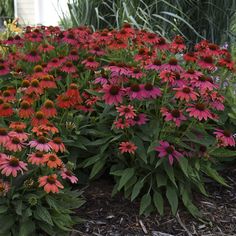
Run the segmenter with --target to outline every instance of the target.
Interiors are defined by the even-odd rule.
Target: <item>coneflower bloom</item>
[[[9,128],[15,129],[19,129],[17,128],[24,130],[26,128],[26,124],[23,122],[15,121],[17,122],[11,122]]]
[[[51,145],[50,147],[49,142],[44,136],[40,136],[36,139],[38,140],[33,140],[29,142],[29,146],[32,148],[36,148],[35,149],[43,152],[43,151],[47,152],[51,150]]]
[[[40,55],[38,54],[36,50],[33,50],[27,54],[25,58],[28,62],[30,62],[35,63],[40,61],[41,59]]]
[[[134,126],[136,124],[140,126],[146,124],[148,120],[147,115],[143,113],[139,113],[141,114],[137,114],[133,119],[134,123]]]
[[[132,69],[132,70],[130,74],[130,77],[137,79],[139,79],[143,77],[144,75],[144,74],[139,68],[136,68]]]
[[[36,112],[31,121],[31,125],[34,126],[38,126],[43,124],[47,124],[49,122],[46,118],[45,114],[41,111],[37,111],[39,112]]]
[[[62,94],[60,94],[57,98],[57,106],[61,108],[69,108],[73,106],[74,106],[74,102],[69,95],[68,95],[64,93]]]
[[[193,89],[193,88],[185,86],[181,87],[183,88],[174,88],[175,91],[177,91],[175,95],[175,97],[181,100],[184,100],[188,102],[191,100],[195,101],[196,100],[197,100],[198,93],[196,93]]]
[[[21,161],[17,158],[13,156],[7,156],[7,157],[0,161],[0,166],[1,174],[8,176],[13,175],[11,176],[16,177],[19,171],[20,172],[23,174],[23,171],[27,171],[27,164],[22,161]]]
[[[198,81],[195,81],[194,86],[198,88],[203,91],[208,90],[212,91],[214,89],[218,86],[214,85],[213,80],[209,77],[207,77],[203,75],[201,76],[196,80]]]
[[[77,177],[73,175],[73,173],[65,168],[61,171],[61,175],[62,179],[66,179],[70,180],[71,183],[74,184],[78,182],[78,178]]]
[[[129,120],[120,118],[117,119],[117,120],[113,122],[114,125],[116,129],[122,129],[129,128],[130,127],[130,123]]]
[[[216,129],[217,130],[213,133],[215,134],[218,141],[220,145],[225,147],[228,146],[233,146],[234,148],[235,144],[235,140],[232,133],[228,130]]]
[[[77,104],[82,102],[83,101],[80,95],[80,92],[79,92],[77,84],[73,83],[71,83],[68,90],[65,92],[67,96],[69,96],[70,97],[73,104]]]
[[[48,193],[52,192],[53,193],[57,193],[59,192],[59,188],[62,189],[65,187],[57,180],[57,175],[55,174],[54,174],[47,176],[39,177],[39,187],[44,187],[44,191]]]
[[[52,58],[54,59],[50,59],[52,60],[48,62],[47,67],[49,70],[50,70],[60,67],[62,63],[61,62],[58,58]]]
[[[203,55],[205,56],[201,56],[201,57],[198,61],[198,65],[203,69],[213,70],[217,67],[214,65],[214,61],[213,57],[208,55]]]
[[[151,44],[155,44],[159,42],[159,39],[155,33],[146,33],[145,35],[144,33],[143,40],[145,42]]]
[[[58,88],[57,87],[54,77],[51,75],[45,75],[41,78],[40,83],[40,87],[44,89],[54,88]]]
[[[16,128],[12,131],[11,131],[8,133],[9,137],[16,137],[22,142],[27,141],[28,139],[29,133],[28,135],[25,131],[24,133],[24,129],[18,127]]]
[[[14,92],[13,94],[10,90],[5,90],[4,92],[3,90],[2,97],[5,103],[6,102],[12,102],[16,100],[15,96]]]
[[[126,88],[126,92],[130,99],[131,100],[137,99],[138,100],[143,100],[144,97],[146,93],[143,91],[142,87],[138,84],[131,84],[130,87]]]
[[[75,67],[71,61],[67,61],[61,68],[61,71],[68,73],[73,73],[77,72],[77,68]]]
[[[184,122],[187,118],[183,115],[182,111],[177,109],[169,110],[167,108],[163,107],[162,109],[161,107],[161,112],[164,117],[165,117],[165,121],[173,121],[176,125],[178,128],[181,124],[183,120]]]
[[[83,63],[81,64],[84,64],[86,68],[94,70],[98,68],[97,67],[99,66],[99,63],[96,61],[95,60],[93,57],[89,57],[81,62]]]
[[[161,90],[159,88],[155,87],[154,87],[152,83],[146,82],[148,83],[140,85],[141,88],[143,92],[143,97],[146,98],[152,98],[154,99],[161,96]]]
[[[25,91],[26,94],[30,94],[35,93],[35,94],[39,95],[43,94],[43,89],[41,88],[39,80],[35,79],[33,79],[30,83],[30,85]]]
[[[44,164],[43,159],[44,161],[44,152],[38,151],[37,151],[34,153],[28,154],[28,161],[29,163],[37,165],[37,166],[42,165]]]
[[[66,149],[64,144],[63,143],[61,138],[59,137],[54,137],[49,143],[49,144],[51,147],[53,151],[57,152],[61,151],[59,152],[65,152]]]
[[[8,137],[8,132],[6,128],[0,127],[0,145],[5,145],[10,139],[9,135]]]
[[[0,117],[8,117],[12,116],[14,112],[11,104],[9,103],[4,103],[0,105]]]
[[[120,86],[116,85],[113,85],[105,84],[102,89],[101,91],[104,93],[103,98],[104,99],[106,104],[113,105],[111,104],[117,105],[122,102],[124,92],[123,91]]]
[[[57,115],[57,111],[54,105],[53,101],[49,100],[46,100],[40,110],[44,113],[46,118],[56,117],[55,116]]]
[[[22,150],[24,146],[23,145],[22,141],[19,138],[15,137],[10,137],[10,140],[6,143],[4,147],[8,150],[10,151],[17,152]]]
[[[182,72],[183,70],[183,68],[179,65],[178,64],[178,60],[175,58],[171,58],[168,62],[167,64],[163,64],[161,68],[162,70],[173,71]]]
[[[72,61],[77,61],[79,58],[78,51],[76,49],[72,49],[69,53],[69,56],[68,54],[67,59],[71,60]]]
[[[175,52],[173,53],[180,52],[181,52],[186,49],[186,45],[184,44],[184,40],[182,36],[177,35],[177,37],[176,35],[172,43],[171,44],[171,51]]]
[[[160,145],[155,148],[155,149],[158,153],[158,157],[162,158],[164,157],[168,157],[169,163],[171,165],[173,165],[174,159],[180,160],[178,159],[184,156],[180,153],[181,152],[176,151],[174,146],[170,144],[166,141],[159,141]]]
[[[189,105],[192,107],[186,109],[187,112],[189,112],[189,116],[192,117],[196,118],[201,121],[202,119],[207,120],[208,118],[213,119],[213,115],[211,113],[207,108],[206,104],[202,103],[198,103],[193,105],[194,104]]]
[[[34,111],[31,105],[28,101],[22,101],[20,105],[19,113],[18,114],[20,118],[28,118],[32,117],[32,116],[34,113]]]
[[[67,43],[72,45],[76,45],[77,44],[77,40],[76,37],[73,32],[65,32],[65,35],[62,40]]]
[[[47,134],[51,133],[52,134],[59,133],[59,131],[53,124],[49,123],[47,123],[47,124],[34,127],[33,126],[32,132],[33,132],[38,136],[42,136],[46,133]]]
[[[183,58],[186,62],[190,62],[195,63],[197,61],[197,57],[195,53],[193,52],[189,52],[185,54],[184,53]]]
[[[135,144],[129,141],[125,141],[127,142],[121,142],[119,145],[119,149],[122,154],[125,153],[127,153],[134,154],[136,149],[138,148]]]
[[[55,154],[53,153],[48,153],[44,155],[43,162],[46,163],[47,166],[51,168],[56,168],[61,167],[62,163],[61,159]]]
[[[101,56],[106,54],[105,50],[103,50],[98,46],[96,46],[92,48],[92,49],[88,52],[97,56]]]
[[[54,50],[55,47],[49,44],[40,44],[38,48],[39,52],[46,53],[51,51]]]
[[[155,60],[151,63],[150,63],[147,65],[145,67],[146,70],[151,70],[160,71],[162,67],[162,63],[161,60],[155,59],[157,60]]]
[[[168,50],[170,46],[171,45],[167,43],[165,39],[166,38],[160,37],[158,37],[158,39],[155,45],[155,49],[156,48],[163,51]]]
[[[199,77],[203,76],[202,72],[195,70],[191,68],[186,71],[182,73],[181,74],[181,78],[186,79],[194,80],[198,80]]]
[[[118,107],[115,109],[119,112],[119,116],[123,116],[127,119],[132,119],[136,116],[134,107],[131,105],[122,105]]]
[[[164,71],[161,71],[159,75],[163,82],[169,82],[171,85],[175,80],[175,73],[172,71],[166,70],[162,70]]]

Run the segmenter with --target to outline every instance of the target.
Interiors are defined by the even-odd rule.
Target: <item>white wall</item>
[[[59,14],[60,16],[62,10],[68,12],[67,7],[67,0],[15,0],[15,3],[17,11],[15,13],[16,17],[20,17],[20,23],[35,25],[40,24],[48,26],[51,25],[56,26],[60,20]]]

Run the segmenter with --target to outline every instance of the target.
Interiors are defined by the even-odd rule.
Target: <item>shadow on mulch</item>
[[[225,188],[217,184],[212,182],[207,185],[207,189],[211,197],[207,198],[201,195],[196,195],[195,201],[208,223],[204,223],[196,220],[182,207],[180,207],[177,217],[173,217],[168,209],[163,217],[157,215],[152,215],[146,218],[139,215],[139,202],[132,203],[120,194],[111,199],[111,194],[113,186],[112,182],[106,179],[101,179],[90,184],[90,186],[85,190],[84,195],[87,201],[85,205],[77,211],[79,216],[85,220],[84,223],[78,225],[72,235],[77,236],[83,235],[84,236],[121,236],[141,235],[164,236],[169,236],[173,235],[178,236],[192,235],[203,236],[221,236],[225,235],[230,236],[236,236],[236,169],[227,172],[227,177],[225,177],[231,188]]]

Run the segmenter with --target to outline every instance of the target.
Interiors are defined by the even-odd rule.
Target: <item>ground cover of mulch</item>
[[[200,208],[203,215],[209,222],[204,222],[198,221],[189,215],[189,213],[181,206],[176,217],[171,216],[168,209],[163,217],[157,215],[152,215],[146,218],[139,215],[139,203],[135,202],[131,203],[129,200],[125,200],[121,193],[111,199],[113,184],[110,179],[101,179],[90,184],[90,186],[85,190],[84,195],[87,201],[85,205],[78,210],[78,215],[84,219],[84,223],[79,224],[72,233],[73,236],[122,236],[140,235],[163,236],[188,236],[192,235],[203,236],[217,236],[219,235],[236,236],[236,165],[225,172],[224,176],[231,188],[222,187],[214,182],[207,183],[207,189],[210,194],[209,198],[197,194],[195,197],[195,203]]]

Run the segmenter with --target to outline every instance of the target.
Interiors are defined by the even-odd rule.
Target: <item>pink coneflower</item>
[[[213,84],[213,80],[209,77],[207,77],[203,75],[201,76],[200,76],[194,84],[194,86],[200,89],[201,90],[206,91],[204,90],[209,90],[211,91],[217,87],[217,86]]]
[[[84,64],[86,68],[94,70],[98,68],[99,64],[93,57],[89,57],[81,62],[83,63],[81,64]]]
[[[16,137],[22,142],[27,141],[25,140],[29,140],[28,139],[29,134],[25,133],[24,130],[24,129],[17,127],[14,131],[10,131],[8,135],[12,138],[12,137]]]
[[[131,105],[126,105],[128,106],[122,105],[116,108],[119,113],[119,116],[123,116],[127,119],[132,119],[136,116],[134,107]]]
[[[176,35],[172,43],[171,44],[171,51],[175,52],[173,53],[180,52],[181,52],[185,50],[186,49],[186,45],[184,44],[184,40],[182,36],[177,35],[177,37]]]
[[[199,80],[197,79],[203,75],[202,72],[194,70],[195,69],[188,69],[188,70],[182,73],[181,74],[181,78],[186,79],[195,80]]]
[[[190,105],[191,107],[186,109],[187,112],[189,112],[189,116],[192,117],[194,117],[201,121],[202,119],[207,120],[208,118],[213,119],[213,116],[209,110],[207,109],[206,104],[202,103],[198,103],[194,105]]]
[[[143,41],[150,44],[155,44],[159,42],[159,39],[155,33],[145,33],[143,37]]]
[[[212,56],[206,55],[204,56],[202,56],[198,62],[198,65],[203,69],[213,70],[217,67],[214,65],[214,60]]]
[[[13,175],[11,176],[15,177],[17,176],[17,172],[21,172],[23,174],[24,169],[26,172],[27,170],[27,164],[22,161],[21,161],[17,158],[13,156],[7,156],[7,157],[0,161],[0,166],[1,174],[8,176]]]
[[[141,113],[139,114],[138,114],[133,118],[134,124],[135,125],[136,124],[140,126],[146,124],[148,120],[147,116],[145,115],[147,114]]]
[[[196,93],[193,89],[193,88],[185,86],[181,87],[183,88],[174,88],[175,91],[177,91],[175,95],[175,97],[181,100],[184,100],[188,102],[191,100],[195,101],[196,100],[197,100],[198,93]]]
[[[145,96],[145,92],[144,92],[139,84],[131,84],[131,86],[127,88],[126,87],[126,92],[130,99],[131,100],[137,99],[138,100],[143,100],[144,96]]]
[[[229,130],[215,129],[216,131],[213,133],[215,134],[218,141],[221,146],[235,146],[235,140],[232,134]]]
[[[181,110],[175,109],[171,110],[171,111],[164,107],[162,109],[161,107],[161,112],[164,117],[165,117],[165,121],[173,121],[176,125],[178,127],[180,126],[182,121],[185,121],[187,119],[183,114]]]
[[[139,68],[136,68],[132,69],[132,70],[130,74],[130,77],[137,79],[139,79],[143,77],[144,75],[144,74]]]
[[[101,56],[106,54],[106,52],[99,47],[98,46],[94,46],[93,48],[89,50],[89,53],[93,54],[97,56]]]
[[[45,124],[47,124],[49,122],[46,118],[45,114],[41,111],[38,111],[38,113],[37,111],[31,121],[31,125],[34,126],[39,126]]]
[[[57,88],[57,87],[54,77],[50,75],[46,75],[42,77],[40,81],[40,87],[44,89],[47,88],[45,89],[52,88]]]
[[[50,147],[51,145],[52,150],[56,151],[54,152],[59,152],[59,151],[61,152],[65,152],[66,149],[64,144],[63,143],[61,138],[59,137],[54,137],[49,143]]]
[[[94,80],[94,84],[99,84],[104,85],[108,83],[108,82],[107,78],[103,77],[98,77]]]
[[[0,127],[0,145],[5,145],[10,139],[10,137],[8,135],[7,129],[2,127]]]
[[[160,145],[155,148],[155,150],[159,152],[158,155],[161,159],[162,158],[167,156],[169,160],[169,164],[172,165],[173,165],[174,159],[175,157],[178,161],[179,159],[180,158],[184,156],[180,153],[181,152],[176,151],[174,146],[169,144],[167,141],[159,141]]]
[[[65,32],[65,35],[62,40],[67,43],[72,45],[76,45],[77,43],[76,37],[73,32]]]
[[[43,162],[47,164],[48,167],[53,168],[57,168],[62,166],[62,162],[60,158],[54,153],[48,153],[44,155]]]
[[[76,49],[72,49],[67,57],[67,59],[71,60],[72,61],[77,61],[79,58],[78,51]]]
[[[113,105],[111,104],[117,105],[122,102],[124,92],[123,91],[120,86],[116,85],[111,85],[105,84],[102,89],[101,91],[104,93],[103,98],[104,99],[106,104]]]
[[[41,108],[41,110],[45,115],[46,119],[47,118],[55,117],[57,115],[57,111],[54,105],[54,102],[50,100],[46,100]]]
[[[6,90],[2,92],[2,97],[4,102],[12,102],[16,100],[15,95],[15,93],[13,93],[9,90]]]
[[[38,79],[34,79],[30,82],[30,86],[28,87],[27,88],[25,91],[26,94],[30,94],[34,93],[38,95],[39,95],[43,94],[43,90],[40,86],[39,80]]]
[[[39,187],[43,187],[44,185],[44,191],[48,193],[52,192],[53,193],[57,193],[59,192],[59,188],[63,189],[64,187],[57,179],[57,175],[55,174],[54,174],[47,176],[39,177]]]
[[[146,98],[152,98],[154,99],[161,96],[161,94],[162,94],[160,89],[156,87],[154,87],[152,83],[147,82],[146,84],[142,85],[140,85],[141,88],[143,92],[143,97]]]
[[[116,129],[122,129],[129,128],[130,127],[130,123],[129,120],[120,118],[113,122],[113,124],[114,124]]]
[[[52,58],[54,59],[50,59],[52,60],[48,62],[47,67],[48,68],[51,70],[54,68],[59,68],[57,67],[61,66],[62,63],[61,62],[58,58]]]
[[[151,70],[160,71],[162,67],[162,63],[161,60],[156,59],[156,60],[151,63],[150,63],[147,65],[145,67],[146,70]]]
[[[72,62],[69,61],[67,62],[61,67],[61,71],[68,73],[73,73],[77,72],[77,68],[74,66]]]
[[[157,43],[155,44],[155,48],[156,48],[163,51],[166,50],[168,50],[170,46],[166,41],[165,38],[161,37],[158,37]]]
[[[38,166],[44,164],[43,159],[44,161],[44,153],[40,151],[36,151],[35,153],[28,154],[28,162],[32,164],[34,164]]]
[[[61,171],[61,175],[62,179],[66,179],[70,180],[71,183],[74,184],[78,182],[78,178],[77,177],[73,175],[73,173],[65,168]]]
[[[195,63],[197,61],[197,57],[195,53],[193,52],[189,52],[185,54],[184,53],[183,58],[186,62],[190,62]]]
[[[211,43],[210,44],[209,42],[208,47],[206,50],[207,54],[211,55],[216,56],[220,55],[220,47],[218,45]]]
[[[38,48],[39,52],[41,52],[46,53],[51,51],[54,50],[54,46],[53,46],[49,44],[40,44]]]
[[[27,54],[25,58],[28,62],[30,62],[35,63],[40,61],[41,59],[40,55],[36,52],[38,51],[33,50]]]
[[[121,142],[119,145],[119,149],[122,154],[124,153],[128,153],[127,152],[131,154],[134,154],[136,149],[137,149],[137,146],[133,143],[129,141],[125,141],[127,142]]]
[[[19,138],[15,137],[10,137],[10,140],[5,144],[5,148],[10,151],[17,152],[22,150],[23,148],[23,144]]]
[[[43,151],[47,152],[51,150],[51,146],[50,146],[48,141],[44,136],[40,136],[36,139],[38,140],[33,140],[29,142],[29,146],[32,148],[36,148],[35,149],[43,152]]]
[[[0,66],[0,76],[6,75],[10,73],[10,69],[4,64],[1,63]]]
[[[168,62],[167,64],[163,64],[161,68],[163,70],[171,71],[182,72],[183,70],[183,68],[179,65],[178,64],[178,60],[175,58],[171,58]]]
[[[166,70],[162,70],[164,71],[161,71],[159,75],[163,82],[168,82],[172,84],[175,80],[175,73],[172,71]]]

